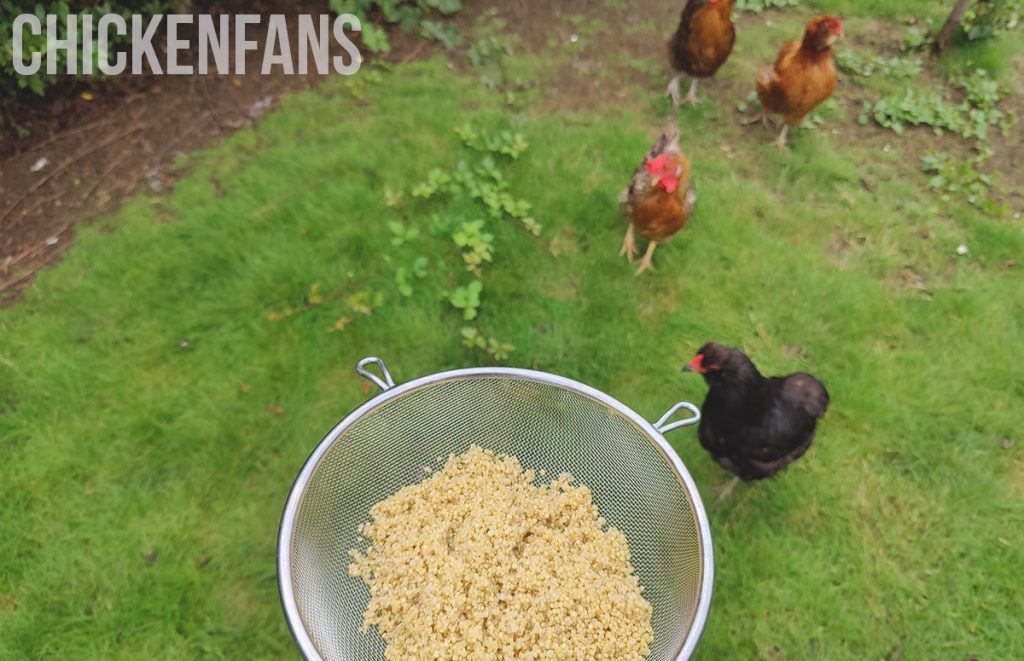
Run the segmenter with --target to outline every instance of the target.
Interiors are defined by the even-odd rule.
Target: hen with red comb
[[[678,129],[672,128],[663,133],[647,154],[642,164],[636,169],[630,184],[619,197],[620,206],[629,223],[620,254],[627,256],[630,262],[634,261],[636,250],[635,232],[650,241],[636,273],[637,275],[653,267],[653,253],[658,243],[665,241],[681,229],[691,216],[696,202],[696,196],[690,180],[690,163],[680,150]]]
[[[832,94],[838,80],[832,54],[832,45],[843,35],[843,23],[839,16],[826,15],[814,18],[807,25],[803,39],[785,44],[773,65],[762,69],[757,76],[756,89],[765,113],[778,113],[784,116],[784,126],[775,144],[780,148],[784,148],[789,127],[799,125],[809,113]]]
[[[771,477],[805,454],[813,441],[818,420],[824,416],[829,404],[829,396],[823,384],[811,374],[800,372],[780,377],[765,377],[742,351],[710,342],[702,346],[695,357],[683,370],[702,374],[709,388],[702,409],[698,435],[699,441],[719,465],[737,476],[721,496],[726,496],[738,480],[750,481]]]

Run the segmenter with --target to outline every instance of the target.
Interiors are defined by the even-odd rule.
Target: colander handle
[[[701,420],[701,415],[697,406],[688,402],[679,402],[671,408],[653,425],[660,433],[664,434],[679,428],[692,425],[697,423]],[[693,416],[689,418],[668,424],[668,420],[680,410],[684,408],[691,412]]]
[[[381,390],[386,391],[395,386],[393,379],[383,360],[377,357],[366,357],[358,362],[356,368],[357,373],[377,385]],[[365,368],[371,364],[376,364],[383,376],[383,380]]]

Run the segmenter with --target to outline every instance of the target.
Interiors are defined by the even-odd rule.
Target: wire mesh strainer
[[[579,483],[589,486],[601,515],[626,535],[634,568],[653,608],[651,660],[689,659],[701,634],[710,604],[713,570],[710,530],[701,499],[689,473],[662,434],[699,421],[699,411],[691,403],[678,403],[653,425],[610,396],[570,379],[537,371],[499,368],[463,369],[426,376],[396,387],[382,360],[370,357],[360,362],[356,370],[384,390],[339,422],[315,449],[297,477],[286,504],[278,541],[278,572],[280,592],[288,624],[302,653],[309,659],[383,659],[385,646],[375,629],[363,634],[360,629],[369,594],[363,580],[347,576],[348,550],[358,545],[358,526],[367,520],[370,507],[404,486],[422,481],[424,465],[437,465],[437,459],[465,452],[471,444],[518,457],[524,468],[545,469],[550,476],[569,471]],[[674,423],[667,422],[682,408],[694,416]],[[372,362],[380,368],[383,380],[365,369]]]

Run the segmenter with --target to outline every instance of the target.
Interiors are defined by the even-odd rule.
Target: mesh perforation
[[[365,548],[356,528],[368,518],[369,507],[403,487],[424,479],[423,466],[438,467],[437,458],[464,452],[473,444],[518,457],[524,468],[545,469],[548,480],[565,471],[590,488],[602,516],[627,536],[634,566],[653,609],[654,638],[650,660],[674,659],[694,621],[701,587],[703,558],[700,532],[689,493],[670,463],[642,429],[603,402],[558,385],[507,376],[475,376],[438,381],[389,399],[345,428],[321,459],[307,483],[293,526],[291,579],[303,626],[325,659],[382,659],[384,644],[376,632],[362,633],[360,628],[369,593],[361,579],[348,577],[349,548]]]

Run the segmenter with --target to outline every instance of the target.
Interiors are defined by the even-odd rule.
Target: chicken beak
[[[698,354],[685,366],[684,366],[682,371],[687,372],[693,372],[702,374],[706,371],[703,368],[703,354]]]

